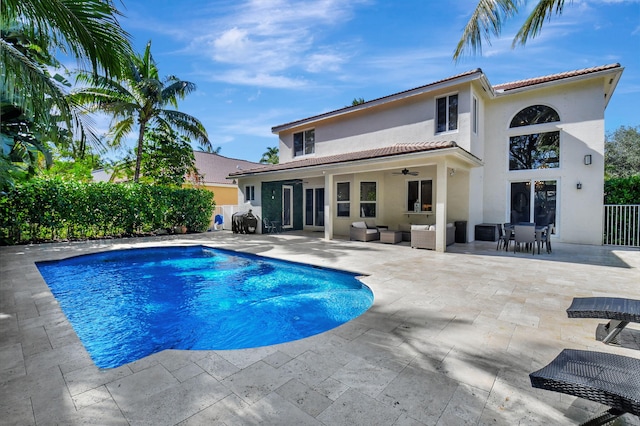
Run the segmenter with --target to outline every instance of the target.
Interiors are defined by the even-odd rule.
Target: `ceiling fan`
[[[398,175],[407,175],[416,176],[420,173],[416,171],[410,171],[409,169],[405,168],[398,172],[394,172],[391,174]]]

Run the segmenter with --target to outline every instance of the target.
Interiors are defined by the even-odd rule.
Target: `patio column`
[[[436,242],[435,251],[440,252],[446,252],[446,246],[447,204],[447,181],[448,177],[447,168],[447,163],[443,161],[444,162],[438,162],[436,168],[437,168],[436,175],[437,175],[435,212],[436,214]]]
[[[333,224],[332,201],[334,197],[334,178],[333,174],[329,174],[325,172],[322,173],[325,174],[324,182],[325,190],[324,213],[324,237],[327,241],[333,239]]]

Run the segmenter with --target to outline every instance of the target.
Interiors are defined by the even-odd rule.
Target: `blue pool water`
[[[265,258],[258,256],[199,246],[121,250],[80,256],[58,261],[38,262],[37,267],[84,345],[99,368],[113,368],[165,349],[219,350],[248,348],[275,344],[299,339],[327,331],[364,313],[373,303],[373,293],[351,273]]]

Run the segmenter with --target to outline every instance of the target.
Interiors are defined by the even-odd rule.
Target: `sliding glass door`
[[[510,190],[510,223],[530,222],[534,222],[539,226],[552,224],[556,225],[557,181],[553,180],[541,181],[532,180],[528,181],[512,182]]]

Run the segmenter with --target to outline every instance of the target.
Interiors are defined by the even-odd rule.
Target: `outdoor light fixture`
[[[582,188],[582,184],[583,183],[579,182],[576,184],[576,188],[579,190],[583,189]]]
[[[591,165],[592,163],[592,155],[589,154],[584,156],[584,164],[587,165]]]

